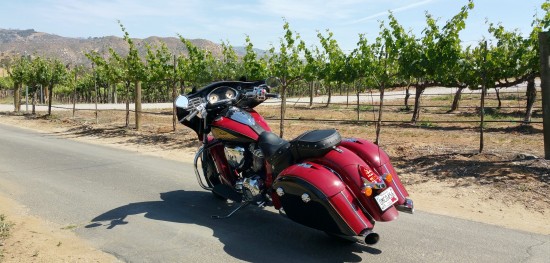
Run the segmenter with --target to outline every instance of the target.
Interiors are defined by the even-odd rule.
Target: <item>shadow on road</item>
[[[217,200],[208,192],[178,190],[159,194],[163,201],[156,201],[131,203],[106,212],[94,218],[86,228],[110,228],[130,226],[132,222],[127,217],[131,215],[144,214],[145,218],[156,220],[187,224],[195,224],[213,229],[214,234],[224,245],[225,252],[237,259],[252,262],[290,261],[295,262],[360,262],[361,258],[358,253],[382,254],[378,249],[357,244],[342,243],[327,236],[323,233],[297,224],[271,211],[253,207],[249,207],[239,212],[229,219],[211,219],[211,215],[224,215],[233,208],[233,204]]]

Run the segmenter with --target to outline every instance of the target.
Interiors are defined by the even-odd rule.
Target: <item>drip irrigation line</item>
[[[297,118],[285,118],[284,121],[293,121],[316,122],[338,122],[361,123],[376,123],[378,120],[354,120],[332,119],[319,119]],[[448,120],[420,120],[416,123],[479,123],[481,120],[464,120],[460,121]],[[484,122],[495,123],[524,123],[523,121],[515,120],[484,120]],[[381,123],[411,123],[411,121],[403,121],[385,120],[387,121],[382,120]],[[275,121],[279,121],[281,118],[264,118],[267,120]],[[540,124],[544,123],[541,121],[532,121],[528,123]]]

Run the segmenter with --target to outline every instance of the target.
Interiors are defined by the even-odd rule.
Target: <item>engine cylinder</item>
[[[230,166],[236,169],[239,169],[243,167],[245,160],[245,148],[238,146],[231,147],[229,146],[225,146],[224,150],[226,158]]]

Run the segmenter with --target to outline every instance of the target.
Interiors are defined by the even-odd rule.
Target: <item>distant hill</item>
[[[64,63],[81,64],[90,64],[90,61],[86,58],[84,54],[94,50],[102,54],[108,54],[108,49],[113,48],[118,54],[126,54],[128,51],[128,46],[123,38],[114,36],[79,38],[62,37],[57,35],[40,32],[30,29],[26,30],[6,29],[0,29],[0,67],[6,59],[26,55],[37,55],[45,57],[57,58],[61,59]],[[186,53],[183,43],[177,37],[159,37],[154,36],[144,39],[133,39],[140,52],[140,55],[145,56],[146,51],[145,42],[154,47],[160,45],[161,41],[165,43],[170,51],[174,54]],[[201,48],[209,50],[216,56],[221,56],[221,46],[211,41],[203,39],[191,39],[190,41],[195,45]],[[244,55],[244,47],[234,47],[239,55]],[[265,51],[257,50],[262,55]]]

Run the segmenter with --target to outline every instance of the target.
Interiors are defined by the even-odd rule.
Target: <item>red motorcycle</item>
[[[375,221],[390,221],[396,219],[399,211],[413,213],[413,203],[391,164],[388,155],[376,145],[366,140],[353,138],[342,138],[335,129],[307,131],[289,142],[272,133],[264,118],[253,109],[269,98],[277,98],[278,94],[269,92],[275,88],[278,79],[271,78],[264,81],[253,82],[239,81],[225,81],[213,83],[189,94],[179,96],[175,101],[179,121],[196,132],[203,144],[194,158],[195,173],[201,187],[212,192],[216,197],[238,203],[238,207],[225,216],[213,216],[213,218],[228,218],[240,209],[250,204],[261,206],[272,205],[289,218],[299,223],[325,232],[330,235],[371,245],[378,242],[380,236],[373,231]]]

